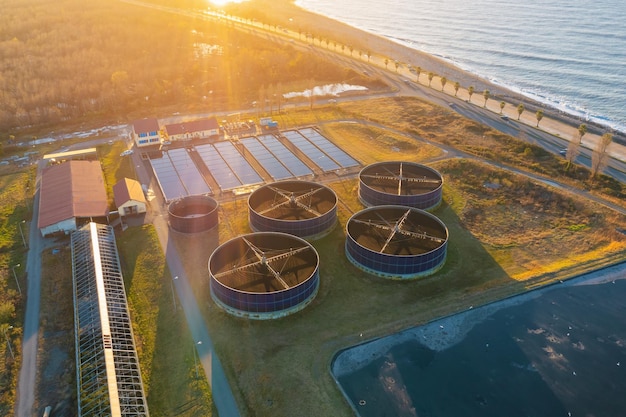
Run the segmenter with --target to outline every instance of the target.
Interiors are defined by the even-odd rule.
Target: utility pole
[[[174,310],[176,313],[177,306],[175,297],[175,293],[174,289],[173,280],[177,280],[179,276],[175,276],[172,281],[170,281],[171,288],[172,294],[173,304]]]
[[[3,332],[4,332],[5,338],[7,342],[12,359],[15,360],[14,353],[13,353],[10,341],[7,335],[7,330],[11,329],[14,327],[11,325],[7,327],[6,327]]]
[[[21,236],[23,243],[23,245],[26,249],[27,245],[25,239],[25,237],[22,228],[22,224],[26,222],[26,220],[22,220],[22,221],[18,223],[19,228]]]
[[[19,283],[15,270],[16,267],[20,267],[21,265],[22,264],[17,264],[12,267],[12,270],[14,277],[20,296],[22,295],[21,288],[19,284]]]

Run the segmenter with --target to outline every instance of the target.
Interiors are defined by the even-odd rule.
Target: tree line
[[[255,100],[262,86],[281,83],[285,86],[313,78],[321,82],[337,82],[353,75],[347,70],[311,54],[263,40],[254,34],[236,30],[226,23],[173,14],[121,2],[65,0],[50,3],[44,0],[21,0],[4,3],[0,19],[0,131],[3,139],[20,127],[40,126],[84,120],[90,116],[116,121],[153,113],[145,110],[175,105],[200,107],[205,110],[222,109],[227,106]]]

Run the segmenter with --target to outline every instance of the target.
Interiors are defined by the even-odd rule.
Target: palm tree
[[[581,145],[583,136],[587,133],[587,127],[584,123],[578,126],[578,140],[571,140],[568,145],[566,152],[565,157],[568,163],[566,169],[569,170],[578,156],[580,152]],[[593,152],[592,154],[592,166],[593,164]]]
[[[345,44],[344,46],[342,43],[341,48],[342,53],[344,53],[345,48]]]
[[[537,110],[536,115],[537,123],[536,127],[540,126],[539,125],[539,123],[542,119],[544,115],[544,114],[543,110],[539,109],[541,110]]]
[[[598,173],[603,171],[606,168],[608,156],[606,151],[613,139],[613,135],[608,132],[602,135],[596,147],[592,152],[592,156],[591,175],[594,179]]]
[[[468,93],[469,97],[468,101],[471,102],[471,98],[474,92],[474,86],[470,86],[468,89]]]
[[[353,52],[354,50],[353,46],[349,46],[349,50],[350,50],[351,57],[353,56]]]
[[[441,91],[443,91],[447,82],[447,78],[445,77],[441,77],[440,80],[442,88]]]
[[[397,61],[394,61],[395,67],[396,72],[398,72],[398,69],[400,65],[399,61],[395,60]]]
[[[519,104],[517,108],[518,115],[518,119],[516,120],[519,120],[521,116],[525,109],[525,108],[524,104]]]
[[[579,137],[579,143],[582,143],[582,139],[583,137],[587,132],[587,127],[584,123],[580,125],[578,129]]]
[[[368,50],[366,53],[366,54],[368,58],[368,62],[370,62],[371,56],[371,51]]]
[[[429,86],[430,88],[432,80],[433,79],[435,74],[433,72],[429,72],[428,74]]]
[[[389,61],[388,57],[387,59],[386,57],[384,61],[385,65],[386,69],[387,69]]]
[[[424,70],[419,66],[415,69],[416,75],[416,82],[420,83],[419,82],[419,79],[420,73]]]
[[[455,97],[457,96],[458,91],[460,87],[460,83],[458,81],[454,83]]]
[[[502,114],[503,110],[506,105],[507,104],[503,101],[501,101],[500,104],[500,114]]]
[[[490,91],[487,89],[485,89],[483,93],[484,101],[484,105],[483,107],[485,108],[490,95]]]

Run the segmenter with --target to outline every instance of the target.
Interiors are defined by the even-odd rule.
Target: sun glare
[[[247,0],[209,0],[209,3],[215,6],[220,7],[224,6],[231,3],[241,3]]]

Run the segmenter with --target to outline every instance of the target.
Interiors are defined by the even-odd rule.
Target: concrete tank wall
[[[218,225],[218,204],[216,200],[207,196],[189,196],[171,202],[168,207],[168,218],[170,226],[175,230],[182,233],[196,233],[208,231]]]

